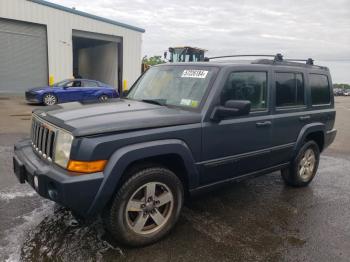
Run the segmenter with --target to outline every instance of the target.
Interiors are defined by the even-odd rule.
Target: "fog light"
[[[36,189],[38,189],[39,185],[38,177],[36,176],[34,176],[34,185]]]
[[[48,189],[48,193],[49,197],[53,200],[56,200],[58,195],[57,190],[53,189]]]

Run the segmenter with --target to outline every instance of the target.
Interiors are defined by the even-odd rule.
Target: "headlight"
[[[62,130],[58,130],[57,135],[55,146],[55,150],[54,159],[55,163],[59,165],[64,168],[67,168],[68,163],[70,156],[71,147],[73,139],[72,135]]]

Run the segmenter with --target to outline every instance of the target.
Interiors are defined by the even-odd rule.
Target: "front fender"
[[[175,139],[169,139],[165,140],[161,140],[130,145],[119,149],[112,154],[104,171],[104,178],[93,202],[88,212],[88,215],[92,215],[100,212],[106,205],[113,195],[120,179],[127,167],[133,162],[147,158],[169,154],[176,154],[181,157],[187,170],[189,186],[190,188],[195,186],[198,180],[198,171],[195,166],[195,162],[191,152],[187,145],[183,141]]]

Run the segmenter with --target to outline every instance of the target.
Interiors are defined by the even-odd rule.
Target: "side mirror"
[[[165,51],[164,54],[164,59],[167,59],[167,51]]]
[[[251,102],[246,100],[230,100],[226,101],[224,106],[219,106],[215,107],[210,118],[214,121],[219,121],[223,119],[247,115],[250,113],[251,106]]]
[[[63,86],[63,90],[64,88],[65,90],[69,88],[68,86]]]

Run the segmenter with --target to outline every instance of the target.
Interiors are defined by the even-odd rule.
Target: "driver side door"
[[[80,80],[72,80],[65,85],[60,93],[59,102],[64,102],[81,101],[83,98],[83,92],[82,81]]]
[[[227,75],[225,83],[217,95],[213,106],[223,106],[227,100],[249,100],[251,103],[251,111],[248,115],[233,117],[216,121],[208,119],[203,123],[202,137],[202,154],[200,184],[204,185],[244,175],[262,169],[269,167],[270,161],[271,133],[271,117],[268,105],[269,89],[269,75],[268,71],[258,71],[236,72],[232,71]]]

